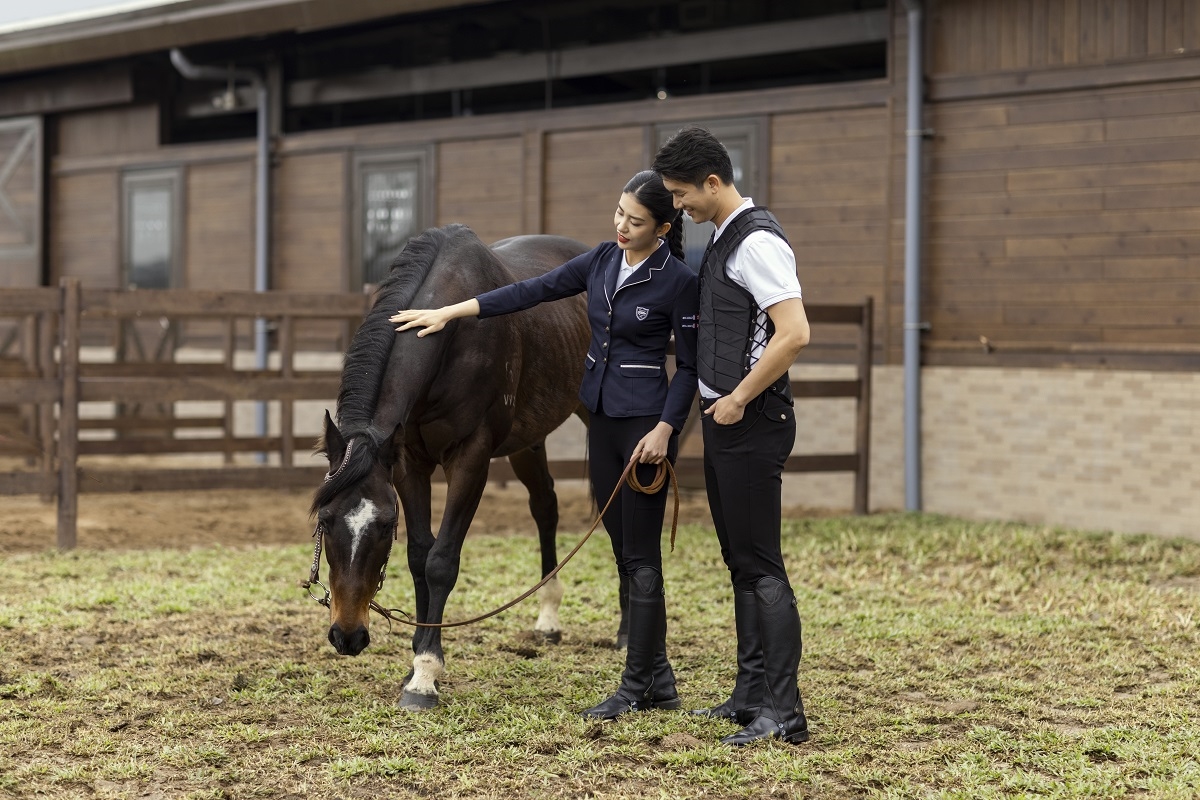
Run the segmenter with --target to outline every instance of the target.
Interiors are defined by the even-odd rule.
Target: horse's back
[[[510,237],[499,240],[490,246],[491,250],[512,270],[514,279],[521,280],[547,271],[589,250],[584,244],[568,237],[542,234],[530,234]]]

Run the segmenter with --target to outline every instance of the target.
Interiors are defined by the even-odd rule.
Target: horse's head
[[[381,585],[398,522],[399,501],[391,480],[392,453],[389,441],[380,444],[368,431],[344,437],[326,412],[323,449],[329,460],[330,468],[323,485],[316,491],[312,509],[317,518],[316,535],[322,537],[329,570],[330,620],[329,641],[341,655],[356,655],[369,645],[369,605]]]

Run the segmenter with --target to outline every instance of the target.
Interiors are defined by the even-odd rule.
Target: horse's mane
[[[444,246],[452,239],[473,235],[469,228],[458,223],[439,228],[431,228],[410,239],[391,264],[389,273],[379,286],[374,304],[355,334],[345,355],[340,388],[337,400],[337,426],[351,449],[342,464],[331,469],[331,474],[315,494],[312,507],[314,512],[341,492],[362,480],[369,472],[391,432],[378,431],[371,428],[386,368],[395,339],[395,325],[387,319],[396,312],[409,306]],[[321,442],[318,452],[327,452],[327,443]]]

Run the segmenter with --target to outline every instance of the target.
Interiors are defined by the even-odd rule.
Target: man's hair
[[[724,183],[730,185],[734,183],[733,167],[727,150],[711,132],[699,126],[691,125],[681,129],[660,148],[651,168],[667,179],[697,186],[701,186],[709,175],[715,175]]]

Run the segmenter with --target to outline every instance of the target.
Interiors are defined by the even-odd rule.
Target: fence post
[[[873,355],[873,297],[867,296],[863,302],[858,350],[859,395],[857,399],[856,443],[857,463],[855,477],[855,490],[854,509],[856,514],[864,515],[869,513],[869,465],[871,406],[871,386]]]
[[[38,354],[38,365],[37,376],[42,379],[56,378],[58,374],[54,351],[54,340],[60,331],[59,324],[62,314],[49,311],[39,313],[37,338]],[[40,471],[47,480],[47,486],[55,470],[55,429],[54,406],[52,401],[38,405],[37,437],[36,437],[41,453]],[[51,490],[47,489],[40,494],[42,501],[48,503],[54,498]],[[61,312],[62,297],[60,291],[59,310]]]
[[[57,511],[57,544],[60,550],[74,549],[77,540],[78,471],[77,467],[79,422],[79,369],[81,294],[79,278],[65,278],[61,280],[62,300],[60,367],[61,388],[58,433],[59,484]]]
[[[294,466],[295,437],[294,432],[294,402],[290,397],[280,398],[280,448],[281,466],[290,467]],[[289,314],[282,317],[277,333],[278,337],[278,348],[280,355],[280,374],[282,378],[289,379],[295,376],[294,364],[295,354],[294,340],[295,336],[293,317]]]

